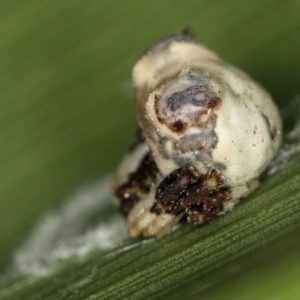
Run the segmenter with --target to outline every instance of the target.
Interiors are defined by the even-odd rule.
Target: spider
[[[113,185],[116,206],[127,216],[129,224],[129,234],[133,237],[140,235],[147,236],[158,236],[169,232],[181,219],[186,218],[190,222],[199,224],[208,223],[233,208],[238,201],[252,192],[260,183],[259,179],[274,157],[281,143],[281,119],[277,108],[269,94],[245,73],[225,62],[201,43],[196,42],[190,31],[166,38],[150,48],[136,64],[133,70],[133,79],[136,92],[139,128],[136,141],[124,158],[116,175]]]

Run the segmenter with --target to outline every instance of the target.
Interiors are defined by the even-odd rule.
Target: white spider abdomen
[[[189,164],[194,165],[200,173],[204,173],[213,168],[219,170],[226,180],[226,184],[233,186],[245,184],[258,177],[267,167],[277,151],[281,141],[281,120],[276,106],[267,92],[247,75],[223,61],[201,44],[174,41],[162,46],[156,46],[137,63],[134,69],[134,77],[138,96],[139,118],[140,123],[159,169],[166,175],[176,168]]]
[[[281,138],[281,121],[278,110],[270,96],[262,87],[241,71],[221,60],[218,56],[201,44],[196,43],[189,34],[184,33],[164,40],[151,48],[135,65],[133,75],[137,99],[139,127],[139,136],[137,141],[125,157],[120,167],[113,186],[116,203],[124,214],[128,216],[130,236],[142,235],[147,236],[160,235],[170,231],[185,215],[190,223],[208,223],[233,208],[240,198],[250,194],[259,184],[259,178],[265,172],[280,146]]]

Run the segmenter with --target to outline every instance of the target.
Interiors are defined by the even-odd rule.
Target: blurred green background
[[[4,270],[10,259],[13,250],[24,240],[35,223],[47,211],[57,208],[64,198],[80,186],[114,170],[133,138],[136,125],[134,95],[131,89],[131,70],[134,63],[148,46],[169,34],[179,32],[184,28],[192,27],[198,39],[220,54],[226,60],[246,71],[268,89],[281,107],[299,92],[300,72],[300,1],[284,0],[243,1],[237,0],[208,0],[186,1],[172,0],[150,1],[76,1],[27,1],[12,0],[0,2],[0,197],[0,269]],[[292,249],[294,244],[290,240],[285,243]]]

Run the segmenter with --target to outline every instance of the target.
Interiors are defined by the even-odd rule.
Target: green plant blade
[[[226,1],[176,1],[167,0],[154,2],[128,1],[124,2],[94,1],[86,3],[81,1],[41,2],[13,0],[0,3],[0,137],[1,141],[0,156],[0,196],[0,267],[4,274],[13,259],[15,251],[25,242],[37,223],[49,210],[57,211],[67,195],[82,186],[112,171],[133,139],[136,123],[130,74],[132,66],[144,49],[161,38],[189,26],[193,28],[200,40],[214,49],[224,58],[248,72],[270,90],[281,107],[299,92],[300,68],[299,1],[265,1],[253,2],[232,0]],[[187,224],[165,237],[148,241],[125,239],[114,248],[97,248],[79,260],[77,256],[69,257],[45,276],[28,275],[2,287],[0,299],[180,299],[197,299],[207,297],[230,299],[233,293],[240,299],[249,299],[259,295],[267,295],[273,286],[272,298],[277,299],[287,296],[293,299],[300,293],[296,283],[299,273],[296,250],[299,245],[299,184],[300,156],[296,153],[284,169],[266,180],[256,192],[244,201],[234,210],[210,225],[196,227]],[[90,222],[108,221],[116,216],[113,206],[108,204]],[[277,263],[263,265],[269,256]],[[238,264],[241,268],[236,271],[229,271]],[[257,253],[264,252],[265,256],[258,257]],[[252,289],[245,289],[248,283]]]

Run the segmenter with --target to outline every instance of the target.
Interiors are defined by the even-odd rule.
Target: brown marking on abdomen
[[[206,223],[212,221],[224,211],[224,203],[230,199],[230,192],[227,188],[223,187],[224,179],[217,170],[213,169],[206,174],[200,175],[193,166],[186,166],[172,172],[172,173],[161,182],[157,189],[155,198],[157,202],[152,207],[151,212],[158,214],[164,212],[176,216],[186,211],[188,221],[194,223]]]
[[[130,173],[127,181],[121,185],[115,190],[114,195],[118,198],[119,202],[119,207],[122,212],[126,215],[130,212],[134,205],[140,200],[143,195],[147,194],[155,183],[156,182],[159,171],[156,165],[150,152],[145,155],[138,168],[135,172]]]

